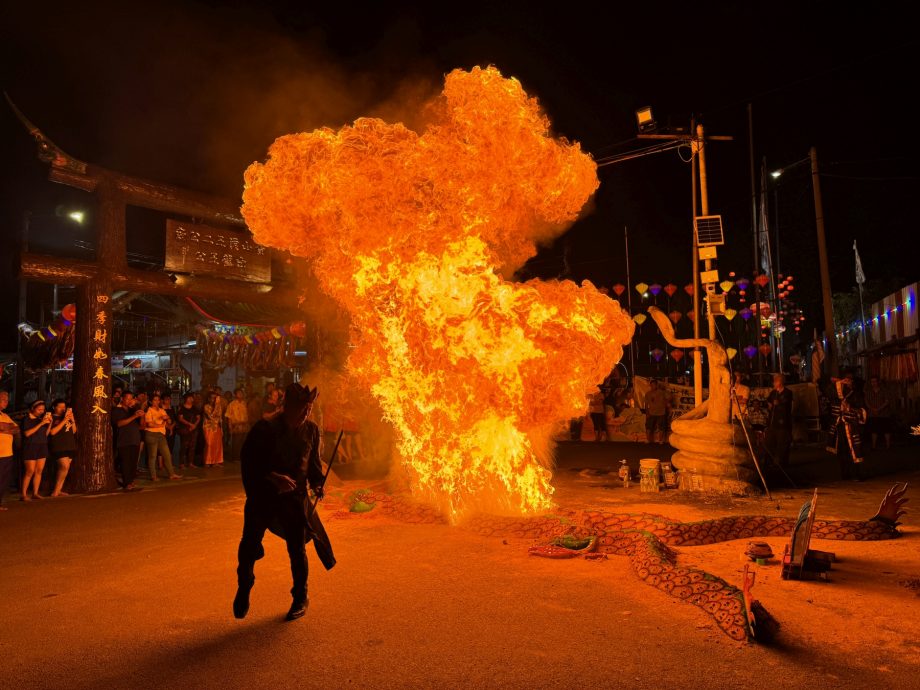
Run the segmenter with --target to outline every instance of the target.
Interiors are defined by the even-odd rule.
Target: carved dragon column
[[[731,421],[731,377],[724,348],[716,341],[705,339],[676,339],[672,323],[665,313],[651,306],[649,312],[669,344],[676,347],[706,347],[709,370],[709,396],[707,400],[672,423],[669,441],[678,450],[672,458],[673,465],[682,472],[693,473],[702,478],[704,489],[744,495],[755,490],[753,483],[757,476],[742,430]]]

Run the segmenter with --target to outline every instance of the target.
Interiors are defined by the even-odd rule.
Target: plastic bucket
[[[661,480],[660,460],[656,459],[647,459],[640,459],[639,464],[641,477],[648,477],[650,472],[651,472],[655,482],[660,482]]]

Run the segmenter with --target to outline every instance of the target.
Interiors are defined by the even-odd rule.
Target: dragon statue
[[[532,517],[517,518],[477,515],[468,520],[462,527],[482,536],[529,539],[536,543],[528,550],[531,555],[550,558],[603,558],[607,554],[627,556],[640,580],[670,595],[699,607],[713,618],[723,632],[735,641],[768,640],[777,624],[759,603],[750,601],[748,577],[741,590],[722,579],[698,569],[680,565],[676,548],[717,543],[736,539],[791,536],[797,518],[760,516],[728,517],[685,523],[650,514],[624,514],[587,510]],[[326,507],[335,511],[331,517],[343,519],[372,512],[396,520],[413,524],[447,524],[447,520],[432,506],[416,502],[404,495],[392,495],[382,485],[337,496],[330,494]],[[816,520],[813,525],[812,537],[835,540],[884,540],[898,537],[907,485],[894,485],[885,496],[876,515],[868,520]]]

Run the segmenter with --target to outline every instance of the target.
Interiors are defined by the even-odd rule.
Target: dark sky
[[[479,10],[470,3],[424,3],[425,10],[390,2],[360,10],[360,3],[254,2],[143,3],[5,3],[0,18],[0,83],[22,110],[66,151],[79,158],[144,177],[238,197],[244,169],[280,134],[327,125],[335,127],[367,114],[411,120],[417,104],[438,89],[443,74],[456,67],[494,64],[540,99],[558,132],[579,142],[598,158],[636,148],[634,109],[651,104],[660,123],[686,127],[693,114],[713,133],[734,135],[735,142],[711,144],[708,156],[711,212],[723,214],[727,240],[719,268],[750,275],[753,264],[746,106],[753,103],[755,156],[772,168],[799,161],[815,145],[822,165],[829,253],[834,290],[849,290],[853,284],[852,242],[858,239],[866,275],[918,280],[912,204],[920,179],[913,166],[920,148],[912,132],[918,44],[912,21],[901,10],[849,9],[839,2],[668,3],[493,3]],[[622,228],[629,226],[633,282],[690,281],[690,167],[673,151],[602,168],[594,210],[530,263],[531,275],[588,278],[603,286],[626,280]],[[79,195],[44,181],[44,168],[34,160],[32,143],[4,106],[0,111],[0,151],[4,152],[0,217],[5,235],[4,292],[14,296],[12,243],[24,210],[51,215],[57,205],[80,202]],[[782,177],[778,195],[781,263],[787,273],[795,273],[809,316],[820,319],[812,192],[807,167],[799,166]],[[16,320],[11,298],[0,315],[5,334]],[[44,228],[52,236],[67,229],[52,218]]]

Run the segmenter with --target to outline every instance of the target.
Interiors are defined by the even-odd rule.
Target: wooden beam
[[[239,227],[246,227],[240,212],[241,203],[229,201],[227,199],[126,175],[89,164],[82,173],[69,168],[52,165],[49,171],[49,180],[94,193],[100,184],[107,182],[120,192],[126,204]]]
[[[289,287],[231,281],[200,276],[177,275],[175,281],[165,272],[125,268],[111,271],[108,276],[113,290],[128,290],[141,293],[188,297],[248,303],[256,305],[296,306],[300,295],[297,291]],[[46,283],[82,285],[95,278],[98,270],[96,263],[31,253],[24,253],[21,257],[21,278]]]

